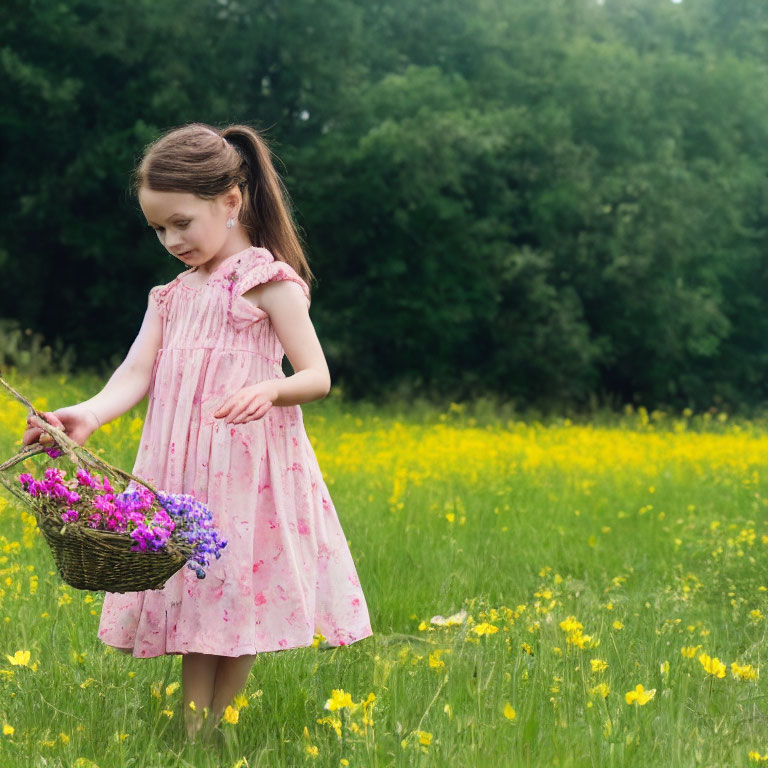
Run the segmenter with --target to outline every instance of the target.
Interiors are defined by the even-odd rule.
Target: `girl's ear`
[[[242,206],[242,195],[239,187],[235,185],[223,195],[223,201],[228,214],[229,215],[237,217],[238,216]]]

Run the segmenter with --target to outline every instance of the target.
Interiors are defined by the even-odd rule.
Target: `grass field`
[[[449,406],[445,411],[347,406],[331,397],[303,407],[305,422],[356,563],[371,614],[375,636],[342,649],[314,647],[266,654],[258,658],[247,690],[235,706],[237,722],[222,723],[209,746],[184,744],[179,657],[139,660],[111,651],[95,638],[102,597],[62,586],[34,522],[3,490],[0,502],[0,766],[253,768],[257,766],[745,766],[768,762],[768,669],[763,669],[768,613],[768,423],[764,420],[732,422],[725,414],[605,413],[585,424],[555,419],[546,424],[495,415],[488,407]],[[53,409],[94,395],[102,384],[88,379],[16,379],[12,382],[42,409]],[[96,434],[89,444],[121,467],[132,468],[144,409],[138,408]],[[3,459],[16,452],[26,416],[23,407],[6,397],[0,408],[0,448]]]

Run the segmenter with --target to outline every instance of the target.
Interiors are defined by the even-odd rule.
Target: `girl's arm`
[[[295,373],[285,378],[268,380],[233,393],[221,403],[213,415],[234,424],[260,418],[273,406],[283,407],[305,403],[325,397],[329,393],[331,384],[330,374],[324,354],[309,315],[306,298],[300,286],[288,279],[261,284],[242,295],[269,315],[270,321]]]
[[[118,417],[141,401],[148,391],[155,359],[162,342],[162,320],[151,298],[141,328],[125,359],[112,375],[104,388],[98,394],[86,401],[45,414],[46,419],[59,428],[64,428],[74,441],[83,446],[92,433],[104,424]],[[38,441],[46,446],[53,441],[38,425],[36,417],[30,415],[27,421],[28,427],[22,438],[24,446]]]
[[[103,389],[93,397],[79,404],[92,412],[103,425],[117,418],[142,401],[147,394],[156,357],[162,343],[162,319],[152,299],[150,299],[141,328],[125,359],[112,375]]]
[[[259,285],[258,304],[269,316],[270,321],[295,373],[285,378],[270,381],[276,388],[278,398],[272,402],[273,406],[288,406],[312,401],[327,396],[331,387],[330,372],[320,343],[310,317],[304,293],[296,283],[286,280],[280,280]]]

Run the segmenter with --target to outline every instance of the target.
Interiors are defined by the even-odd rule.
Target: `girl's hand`
[[[278,387],[274,381],[265,381],[257,384],[245,387],[229,397],[224,402],[212,415],[216,418],[226,419],[227,423],[237,424],[262,418],[272,408],[273,402],[278,398]]]
[[[43,412],[46,419],[54,426],[66,432],[73,441],[82,446],[99,426],[96,416],[89,409],[76,406],[71,406],[52,412]],[[48,446],[53,444],[53,440],[40,426],[40,421],[31,413],[27,418],[27,428],[22,437],[22,443],[26,446],[39,441],[40,445]]]

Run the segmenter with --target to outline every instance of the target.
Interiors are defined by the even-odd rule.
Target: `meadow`
[[[186,745],[181,711],[180,656],[133,660],[105,646],[95,637],[103,595],[71,589],[61,582],[33,519],[2,489],[0,504],[0,765],[81,768],[254,768],[258,766],[645,766],[753,766],[768,762],[768,671],[763,664],[768,616],[768,420],[733,420],[724,412],[674,414],[630,409],[585,420],[521,418],[481,403],[445,407],[348,405],[334,392],[325,400],[302,406],[305,423],[352,551],[371,614],[374,636],[347,647],[328,649],[318,635],[313,646],[258,657],[249,684],[207,745]],[[85,377],[15,378],[9,380],[45,411],[95,395],[102,383]],[[96,433],[87,445],[121,467],[132,468],[142,423],[143,404]],[[19,450],[25,408],[0,393],[0,449],[3,460]]]

